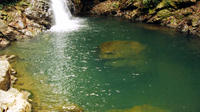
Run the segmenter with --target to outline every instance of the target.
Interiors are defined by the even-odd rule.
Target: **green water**
[[[132,23],[112,18],[85,18],[85,27],[84,27],[76,31],[63,33],[55,33],[47,32],[40,35],[33,39],[15,43],[5,50],[1,51],[1,54],[13,54],[17,56],[16,62],[13,62],[13,66],[18,72],[18,81],[16,85],[17,87],[31,91],[33,94],[32,98],[33,98],[32,104],[35,112],[41,111],[54,112],[62,112],[59,107],[65,108],[63,106],[72,103],[81,107],[87,112],[105,112],[112,109],[128,109],[138,105],[142,105],[146,104],[173,112],[199,112],[200,90],[200,41],[195,39],[190,40],[184,35],[159,27]],[[100,52],[99,45],[106,41],[121,40],[137,42],[146,47],[137,58],[129,58],[127,62],[136,62],[131,66],[125,62],[122,66],[112,66],[107,63],[111,60],[104,60],[99,57]],[[137,63],[137,59],[141,61]]]

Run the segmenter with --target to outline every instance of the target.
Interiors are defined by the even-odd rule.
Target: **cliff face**
[[[47,0],[18,0],[20,1],[10,3],[6,2],[7,3],[1,2],[0,5],[0,47],[3,48],[9,45],[10,41],[19,40],[29,37],[30,38],[41,32],[50,28],[51,27],[52,13],[52,12],[49,5],[49,1]]]
[[[200,37],[200,1],[198,0],[101,0],[103,1],[97,0],[73,0],[75,6],[80,6],[76,12],[75,14],[79,14],[81,15],[82,13],[92,15],[117,16],[125,18],[130,20],[134,22],[140,22],[158,24],[169,27],[174,28],[179,31],[198,36]]]

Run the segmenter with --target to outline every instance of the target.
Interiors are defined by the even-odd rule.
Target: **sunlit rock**
[[[66,112],[84,112],[83,109],[75,105],[69,105],[67,106],[63,106],[63,110]]]
[[[0,111],[3,112],[31,112],[31,106],[29,102],[26,100],[28,100],[28,96],[30,95],[29,93],[24,91],[20,92],[16,89],[14,88],[12,88],[7,91],[0,90]]]
[[[6,40],[8,39],[2,38],[0,36],[0,48],[3,48],[7,47],[10,43],[10,41]]]
[[[117,14],[117,11],[119,7],[119,1],[114,1],[108,0],[104,2],[102,2],[93,7],[91,11],[90,12],[91,14],[98,15],[113,15]]]
[[[10,87],[11,83],[11,79],[9,71],[10,69],[10,65],[8,61],[4,58],[0,58],[0,89],[3,90],[8,90]]]
[[[100,58],[106,60],[105,64],[108,65],[115,67],[132,66],[134,66],[141,62],[141,61],[144,57],[144,54],[143,56],[142,52],[145,48],[146,47],[138,42],[132,41],[109,41],[111,42],[106,42],[101,44],[100,47]]]
[[[115,110],[116,109],[108,111],[109,112],[171,112],[160,108],[151,106],[149,105],[142,105],[140,106],[134,106],[133,108],[129,109],[123,109],[125,110],[121,109],[117,109]]]
[[[84,110],[78,106],[73,104],[62,104],[58,105],[56,104],[54,105],[50,106],[52,107],[46,106],[42,106],[42,109],[39,111],[44,112],[51,112],[55,111],[58,112],[56,111],[61,112],[84,112]]]
[[[19,0],[19,2],[15,2],[11,5],[4,5],[2,9],[0,11],[0,47],[3,48],[9,45],[9,43],[15,40],[19,40],[33,37],[45,30],[50,29],[52,24],[52,12],[50,6],[50,2],[47,0],[27,0],[23,1]],[[2,36],[1,37],[1,32],[4,35]]]
[[[11,60],[16,57],[13,55],[9,56],[5,55],[4,56],[0,56],[0,112],[30,112],[31,110],[31,106],[29,102],[27,101],[28,99],[29,93],[25,91],[18,92],[20,91],[16,90],[18,89],[12,88],[12,84],[15,82],[16,78],[16,77],[12,76],[16,74],[16,71],[13,70],[10,65],[8,61],[9,60]]]

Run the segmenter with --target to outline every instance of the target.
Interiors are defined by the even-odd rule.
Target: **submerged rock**
[[[125,110],[121,109],[111,110],[107,112],[169,112],[169,111],[156,107],[155,107],[148,105],[142,105],[140,106],[134,106],[133,108],[129,109],[123,109]]]
[[[145,48],[146,47],[138,42],[132,41],[111,41],[109,42],[105,42],[100,45],[100,58],[105,59],[109,59],[124,58],[128,58],[133,56],[136,55],[140,54]]]
[[[111,42],[106,42],[101,44],[100,47],[100,53],[99,57],[102,59],[106,60],[105,65],[109,65],[115,67],[131,66],[135,66],[142,62],[142,61],[144,57],[142,53],[142,52],[145,48],[146,47],[138,42],[132,41],[109,41]]]
[[[0,90],[0,111],[3,112],[31,112],[31,106],[29,102],[26,100],[28,100],[28,96],[30,95],[28,92],[24,91],[20,92],[16,89],[14,88],[12,88],[7,91]]]

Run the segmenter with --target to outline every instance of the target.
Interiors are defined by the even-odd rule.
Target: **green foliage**
[[[156,6],[157,6],[158,3],[162,1],[160,0],[143,0],[142,2],[145,8],[152,8]]]
[[[26,6],[30,5],[26,2],[22,0],[23,1],[21,1],[17,4],[20,6]]]
[[[119,3],[114,3],[113,2],[112,7],[117,8],[119,8]]]
[[[4,9],[3,8],[3,4],[0,4],[0,10]]]
[[[158,17],[162,18],[166,18],[172,15],[172,13],[167,9],[162,9],[164,10],[160,10],[157,14]]]
[[[5,5],[14,5],[20,0],[3,0],[0,4]]]

